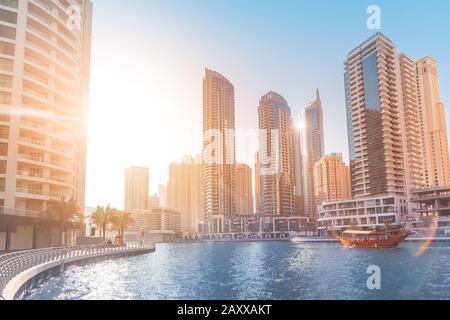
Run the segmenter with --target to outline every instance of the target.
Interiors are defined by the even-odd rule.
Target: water
[[[253,242],[246,243],[161,244],[157,246],[157,252],[148,255],[109,261],[83,267],[73,266],[68,268],[62,277],[51,279],[30,293],[25,299],[84,299],[91,300],[138,299],[205,300],[226,299],[284,299],[288,300],[335,299],[450,299],[450,244],[433,244],[421,258],[415,256],[421,245],[408,243],[396,249],[382,250],[363,250],[342,248],[339,244],[295,244],[287,242]],[[381,290],[369,290],[366,283],[369,276],[367,269],[371,264],[381,267]]]

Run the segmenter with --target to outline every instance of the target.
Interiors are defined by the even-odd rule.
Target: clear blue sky
[[[430,55],[438,61],[442,99],[448,110],[450,106],[450,2],[445,0],[411,1],[345,0],[285,1],[253,0],[128,0],[94,0],[94,13],[91,114],[89,138],[87,203],[91,205],[111,203],[121,207],[123,192],[123,168],[132,165],[150,166],[152,190],[166,181],[169,162],[178,160],[185,154],[200,152],[201,140],[202,77],[206,66],[224,74],[236,87],[236,119],[238,128],[256,130],[258,99],[270,90],[277,91],[286,98],[295,116],[314,98],[316,88],[320,88],[324,110],[326,151],[348,154],[343,77],[343,62],[348,52],[375,32],[366,28],[367,7],[374,4],[381,8],[382,31],[396,44],[399,51],[405,52],[415,59]],[[122,121],[145,123],[146,116],[149,128],[157,128],[159,132],[140,130],[114,136]],[[112,117],[100,125],[99,117],[109,113]],[[134,85],[133,90],[126,92],[119,84]],[[119,83],[106,88],[105,78]],[[110,159],[111,154],[126,153],[127,156]],[[248,155],[238,154],[238,158],[248,162]],[[168,133],[175,124],[175,132]],[[126,99],[131,96],[135,97],[131,102]],[[109,160],[110,166],[101,165]]]

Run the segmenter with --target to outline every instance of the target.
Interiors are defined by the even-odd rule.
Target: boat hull
[[[386,248],[395,248],[399,246],[401,242],[405,240],[411,233],[405,232],[401,232],[397,234],[393,234],[388,237],[384,239],[352,239],[341,237],[336,237],[344,247],[349,248],[377,249]]]

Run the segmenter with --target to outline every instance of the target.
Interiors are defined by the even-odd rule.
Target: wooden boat
[[[403,228],[388,230],[381,231],[371,230],[346,230],[339,236],[337,238],[341,243],[344,247],[351,248],[393,248],[398,247],[400,243],[413,234],[412,232]]]

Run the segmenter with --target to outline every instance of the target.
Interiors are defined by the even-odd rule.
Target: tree
[[[116,211],[112,218],[112,228],[117,231],[118,231],[122,242],[123,242],[124,232],[134,223],[134,219],[132,218],[132,214],[128,212],[117,210]]]
[[[100,230],[104,241],[105,239],[106,241],[106,233],[108,229],[112,222],[114,216],[117,210],[112,208],[109,204],[107,207],[98,206],[94,212],[92,213],[91,220],[93,224],[97,226]]]
[[[82,223],[84,219],[83,215],[80,213],[80,209],[74,199],[71,199],[66,201],[64,197],[61,197],[59,201],[53,201],[49,203],[48,210],[44,213],[47,218],[53,219],[59,221],[60,225],[60,245],[62,246],[64,241],[63,236],[65,229],[66,223],[71,222]]]

